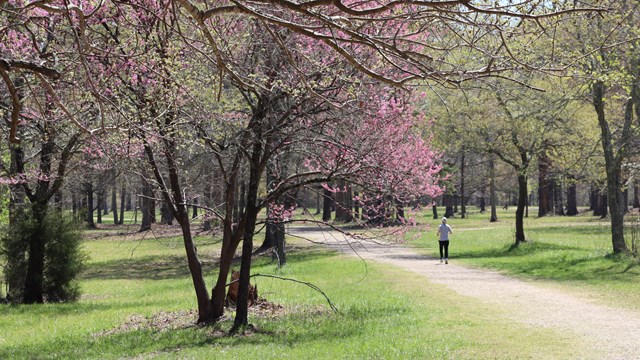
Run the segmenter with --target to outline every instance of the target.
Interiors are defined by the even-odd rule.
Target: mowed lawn
[[[155,232],[142,235],[115,235],[117,231],[89,231],[84,245],[90,259],[81,279],[83,297],[78,303],[19,306],[0,306],[0,359],[155,358],[302,359],[447,359],[582,358],[589,349],[570,335],[517,323],[501,312],[459,295],[442,286],[428,283],[424,278],[390,267],[362,261],[292,240],[286,267],[278,269],[268,256],[256,258],[253,273],[270,274],[310,282],[321,288],[338,308],[339,314],[331,311],[322,295],[300,284],[267,278],[254,278],[261,295],[271,303],[267,306],[252,310],[249,321],[256,327],[244,336],[229,336],[226,332],[231,327],[232,311],[218,325],[206,327],[193,326],[195,299],[180,237]],[[493,261],[498,265],[516,260],[512,255],[500,255],[507,245],[509,226],[504,226],[498,231],[485,231],[489,235],[502,234],[503,243],[494,245],[497,256],[489,260],[494,240],[483,240],[472,234],[482,234],[484,230],[456,231],[452,251],[454,259],[480,265]],[[215,260],[220,244],[210,236],[198,236],[196,241],[206,269],[207,282],[211,287],[215,274]],[[423,251],[431,252],[432,234],[424,233],[425,239],[414,243]],[[603,262],[618,263],[604,256],[607,248],[601,247]],[[454,230],[462,230],[462,225],[452,219]],[[563,248],[553,248],[561,255]]]
[[[450,244],[450,258],[454,262],[471,266],[495,269],[509,275],[550,285],[559,286],[568,291],[584,293],[602,302],[633,309],[640,310],[640,260],[627,256],[612,256],[610,220],[594,217],[587,210],[575,217],[554,216],[537,218],[537,208],[530,208],[530,217],[525,218],[524,226],[527,242],[515,248],[515,206],[507,210],[501,209],[498,214],[499,222],[489,223],[489,213],[481,213],[473,206],[466,219],[459,218],[459,214],[448,221],[454,232]],[[420,213],[420,222],[429,224],[429,230],[416,234],[419,238],[409,242],[417,251],[439,257],[437,240],[435,232],[445,209],[439,208],[439,218],[434,220],[431,212]],[[625,236],[630,249],[633,229],[640,230],[637,215],[628,215],[625,220],[626,227]]]

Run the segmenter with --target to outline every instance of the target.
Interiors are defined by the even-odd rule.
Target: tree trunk
[[[453,201],[453,197],[450,195],[446,194],[442,196],[444,196],[445,206],[445,212],[444,217],[448,218],[453,216],[454,214]]]
[[[550,171],[551,161],[544,151],[540,156],[538,163],[538,217],[543,217],[550,214],[553,202],[552,191],[553,190]]]
[[[453,198],[453,206],[454,206],[453,210],[453,214],[459,213],[458,212],[458,207],[460,200],[459,195],[456,193],[455,193],[452,198]]]
[[[102,190],[98,190],[100,191],[97,191],[97,204],[96,208],[97,218],[97,223],[100,224],[102,223],[102,209],[104,201],[104,193]]]
[[[518,174],[518,200],[516,212],[516,217],[515,221],[516,225],[515,240],[515,245],[517,246],[526,241],[524,233],[524,223],[523,225],[524,212],[527,200],[527,180],[525,174]]]
[[[352,210],[352,206],[351,191],[348,184],[344,180],[340,180],[337,185],[339,189],[339,191],[335,193],[335,206],[336,210],[335,215],[335,221],[340,222],[351,222],[353,219]]]
[[[491,155],[489,161],[489,165],[490,187],[490,199],[491,211],[490,222],[498,222],[497,211],[497,199],[496,195],[495,176],[495,164],[493,155]]]
[[[606,195],[604,195],[599,192],[592,190],[591,193],[590,199],[591,205],[593,212],[593,216],[599,216],[606,217],[607,212],[605,211],[607,210],[606,201],[607,200],[603,201],[603,198],[606,199]],[[603,207],[603,203],[604,205],[604,210]]]
[[[125,182],[123,179],[122,184],[120,198],[120,215],[119,224],[122,225],[124,224],[124,214],[125,210],[126,192]]]
[[[129,191],[126,196],[126,211],[130,211],[134,210],[133,208],[132,199],[132,195]]]
[[[593,85],[593,103],[598,117],[598,121],[601,131],[601,141],[604,153],[607,181],[608,203],[611,216],[611,225],[612,245],[614,253],[626,253],[628,250],[624,237],[624,216],[622,186],[621,177],[622,149],[618,150],[618,154],[614,154],[614,146],[610,129],[605,116],[604,105],[604,83],[601,81],[596,81]],[[625,114],[625,123],[631,119],[632,115],[632,102],[628,99]],[[628,137],[623,130],[622,139]],[[627,144],[621,144],[623,148]]]
[[[153,195],[153,190],[146,178],[142,177],[142,195],[140,198],[140,207],[142,215],[142,222],[140,227],[139,232],[142,232],[151,230],[152,220],[152,216],[151,212],[153,211],[151,202],[151,198]]]
[[[46,204],[39,204],[37,203],[32,205],[32,215],[36,225],[36,230],[32,232],[29,238],[28,251],[28,261],[27,270],[24,287],[23,300],[25,304],[44,303],[44,274],[45,252],[45,242],[43,225],[46,214]]]
[[[173,225],[173,222],[174,216],[169,204],[165,202],[163,202],[160,209],[161,215],[161,223],[168,225]]]
[[[101,190],[102,199],[101,208],[103,212],[103,215],[107,215],[109,211],[107,200],[107,195],[105,190]]]
[[[569,186],[567,190],[567,211],[566,215],[569,216],[573,216],[578,215],[577,202],[577,195],[576,184],[572,182]]]
[[[72,190],[71,193],[72,210],[73,218],[77,220],[78,219],[77,217],[79,206],[78,202],[77,195],[76,191]]]
[[[597,209],[594,211],[594,215],[598,216],[602,219],[606,218],[608,215],[608,196],[606,193],[602,193],[598,195],[597,205]]]
[[[198,205],[197,207],[198,202],[197,197],[194,197],[192,201],[193,201],[192,212],[192,219],[196,219],[198,216]]]
[[[86,184],[85,182],[85,188],[87,204],[87,209],[86,220],[90,228],[96,228],[96,226],[93,217],[94,208],[93,199],[93,185],[91,182],[87,182]]]
[[[316,211],[314,215],[318,215],[321,214],[321,195],[319,190],[317,191],[316,192]]]
[[[285,240],[286,237],[285,226],[284,222],[279,222],[274,224],[275,240],[275,251],[274,253],[278,262],[278,266],[283,267],[286,263]]]
[[[598,207],[598,195],[599,191],[597,189],[595,185],[591,185],[589,193],[589,206],[590,204],[589,210],[591,211],[595,211]],[[596,215],[594,212],[594,216]]]
[[[633,208],[640,208],[640,199],[639,182],[637,181],[635,181],[633,185],[634,191],[634,197],[633,204]]]
[[[210,175],[209,180],[205,186],[204,193],[205,211],[203,225],[203,231],[208,231],[212,229],[212,225],[211,212],[207,209],[212,207],[213,203],[212,198],[212,177]]]
[[[331,221],[331,212],[333,199],[332,196],[332,192],[326,189],[324,189],[323,194],[324,199],[323,204],[323,208],[322,221],[327,222]]]
[[[358,199],[357,201],[353,201],[354,209],[354,214],[353,214],[356,219],[360,219],[361,218],[360,213],[360,202]],[[356,192],[354,192],[354,196],[359,199],[359,194],[356,190]]]
[[[257,206],[257,196],[259,188],[259,182],[262,174],[262,170],[260,166],[262,154],[262,141],[255,141],[250,162],[250,174],[243,222],[245,223],[241,260],[241,264],[238,293],[238,301],[236,305],[236,315],[234,319],[234,324],[231,331],[234,332],[248,324],[248,301],[251,263],[251,259],[253,251],[253,237],[255,230],[255,225],[259,209]],[[256,137],[261,138],[262,134],[260,127],[255,131]]]
[[[461,156],[460,178],[460,189],[461,211],[461,218],[465,219],[466,215],[465,193],[465,156],[464,149]]]
[[[111,201],[111,208],[113,215],[113,221],[114,225],[120,224],[119,223],[118,213],[117,200],[117,177],[114,176],[113,183]]]
[[[563,193],[561,184],[556,180],[553,181],[554,191],[553,190],[554,198],[554,203],[555,215],[563,216],[565,215],[563,203],[563,197],[562,195]]]
[[[433,219],[437,219],[439,218],[437,208],[437,204],[436,206],[435,201],[433,205],[432,204]]]

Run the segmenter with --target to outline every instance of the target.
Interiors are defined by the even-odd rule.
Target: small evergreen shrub
[[[20,303],[23,297],[28,258],[28,242],[33,235],[45,240],[45,249],[43,279],[43,291],[46,302],[64,302],[77,300],[81,294],[76,278],[83,269],[86,256],[81,249],[82,234],[77,224],[71,217],[63,215],[56,211],[50,211],[40,225],[29,211],[25,211],[16,221],[5,228],[0,239],[0,251],[5,260],[4,272],[6,281],[9,287],[7,299],[13,303]]]

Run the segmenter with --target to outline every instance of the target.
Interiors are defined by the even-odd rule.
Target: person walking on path
[[[437,235],[439,238],[440,264],[443,262],[443,249],[444,251],[444,260],[445,264],[448,264],[448,256],[449,238],[449,234],[453,234],[452,229],[447,223],[447,218],[443,216],[442,220],[442,224],[438,226]]]

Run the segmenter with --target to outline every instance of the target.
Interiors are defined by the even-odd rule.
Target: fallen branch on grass
[[[332,303],[328,295],[317,286],[311,283],[298,280],[289,278],[280,277],[280,276],[261,274],[254,274],[250,276],[251,278],[256,277],[265,277],[277,279],[287,281],[289,281],[305,285],[320,293],[325,298],[329,305],[332,310],[336,313],[340,313],[336,306]],[[229,286],[240,280],[233,280],[225,286]]]

